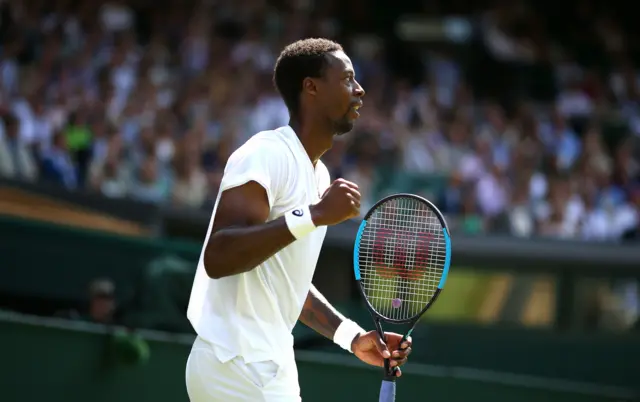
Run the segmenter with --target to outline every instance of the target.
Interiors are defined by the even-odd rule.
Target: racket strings
[[[384,317],[399,320],[405,320],[419,315],[432,298],[436,291],[444,270],[446,251],[446,245],[441,223],[434,211],[418,199],[398,197],[383,204],[371,214],[361,237],[359,253],[359,261],[361,281],[365,295],[375,310]]]

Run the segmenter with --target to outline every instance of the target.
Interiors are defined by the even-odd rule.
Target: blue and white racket
[[[451,243],[447,225],[441,212],[428,200],[413,194],[395,194],[382,199],[371,208],[363,219],[356,237],[354,251],[354,267],[355,277],[374,320],[377,331],[384,341],[384,333],[381,326],[381,321],[394,324],[409,324],[410,328],[405,334],[401,343],[411,334],[420,318],[433,304],[439,295],[447,279],[451,258]],[[385,373],[380,392],[380,402],[395,402],[396,384],[395,367],[391,369],[388,358],[385,362]]]

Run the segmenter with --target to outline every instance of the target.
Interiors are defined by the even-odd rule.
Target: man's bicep
[[[213,230],[234,226],[247,226],[265,223],[269,216],[271,208],[279,196],[286,178],[287,155],[282,148],[271,142],[263,140],[255,140],[238,149],[229,159],[221,183],[221,196],[216,213]]]
[[[250,226],[265,223],[269,216],[270,210],[270,206],[267,191],[262,185],[255,181],[250,181],[239,186],[224,190],[221,194],[217,209],[212,232],[229,227],[238,226]]]

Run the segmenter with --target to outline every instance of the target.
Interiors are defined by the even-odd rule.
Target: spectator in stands
[[[552,178],[549,184],[549,189],[545,200],[537,206],[535,213],[540,233],[544,236],[567,239],[574,238],[579,232],[579,225],[582,219],[584,211],[584,206],[581,197],[575,193],[570,177],[563,175]]]
[[[144,202],[155,203],[160,203],[166,198],[167,192],[166,183],[162,180],[158,171],[159,169],[158,163],[156,159],[152,157],[147,157],[140,166],[137,172],[136,178],[132,184],[130,194],[133,199]]]
[[[91,148],[93,140],[93,134],[89,125],[88,116],[88,112],[83,109],[70,114],[67,125],[63,132],[66,140],[66,144],[69,155],[74,161],[76,165],[78,185],[83,186],[85,182],[85,178],[89,168],[91,153]]]
[[[471,235],[479,234],[485,232],[489,223],[486,218],[480,213],[474,191],[472,186],[466,186],[461,191],[461,205],[459,230],[463,233]]]
[[[28,181],[35,181],[38,177],[37,165],[30,149],[25,142],[19,139],[20,121],[12,114],[7,114],[2,117],[4,131],[0,136],[0,176]]]
[[[117,161],[113,159],[109,159],[103,164],[100,176],[94,177],[94,188],[98,190],[103,195],[110,198],[125,198],[128,194],[128,186],[126,181],[120,173]]]
[[[581,153],[582,144],[572,128],[568,126],[565,120],[557,109],[552,114],[550,122],[546,123],[540,131],[540,137],[547,153],[553,155],[557,158],[558,167],[563,170],[571,168]]]
[[[110,324],[114,323],[117,310],[117,306],[115,298],[115,285],[110,279],[99,279],[93,280],[89,287],[89,302],[88,304],[87,319],[93,322],[105,324]]]
[[[97,135],[94,143],[92,160],[89,171],[89,188],[111,198],[120,198],[127,197],[129,192],[130,163],[126,162],[122,137],[119,132],[111,131],[105,139]],[[96,141],[102,142],[97,145]],[[96,130],[96,134],[100,132]]]
[[[94,122],[91,128],[93,135],[91,143],[91,163],[100,162],[104,161],[109,151],[109,138],[118,133],[110,132],[104,120],[101,119]],[[91,170],[90,166],[89,170]]]
[[[157,126],[155,132],[155,141],[156,147],[155,154],[159,164],[163,167],[167,167],[173,160],[176,150],[174,135],[172,131],[171,123],[167,121],[161,121]]]
[[[559,94],[557,100],[557,105],[558,111],[562,117],[576,121],[584,120],[588,119],[594,108],[593,102],[588,93],[584,90],[578,77],[572,77],[563,90]]]
[[[13,96],[17,94],[19,85],[19,77],[20,71],[17,57],[20,52],[20,44],[12,38],[6,38],[4,43],[3,50],[0,56],[0,87],[4,96]]]
[[[414,113],[404,133],[402,133],[403,140],[402,141],[404,168],[408,173],[417,174],[430,174],[436,172],[436,161],[429,143],[429,137],[432,133],[433,129],[423,122],[418,113]]]
[[[460,162],[459,171],[462,177],[465,182],[474,183],[486,174],[488,168],[492,167],[493,161],[492,146],[491,137],[486,133],[475,136],[477,137],[473,139],[472,147],[466,151]]]
[[[584,206],[585,208],[584,215],[580,223],[581,237],[586,240],[604,240],[612,238],[612,231],[610,219],[605,210],[598,205],[597,201],[597,197],[593,189],[592,190],[583,195]]]
[[[476,199],[481,212],[486,216],[492,218],[497,216],[503,212],[507,206],[509,190],[505,169],[499,165],[494,164],[487,173],[484,174],[478,181],[476,187]]]
[[[71,155],[68,153],[66,136],[61,132],[56,132],[53,136],[51,147],[43,153],[41,172],[41,176],[44,181],[57,184],[71,190],[78,188],[78,180],[77,169]]]
[[[196,208],[200,207],[204,202],[209,193],[207,177],[201,165],[197,150],[187,145],[174,161],[176,177],[171,192],[171,199],[175,205]]]
[[[451,176],[448,185],[441,194],[438,204],[442,212],[446,214],[458,214],[462,212],[463,202],[463,187],[464,183],[462,176],[459,172],[454,172]]]
[[[32,93],[27,96],[21,96],[16,98],[13,103],[13,111],[20,122],[19,139],[31,148],[35,154],[39,154],[41,148],[45,148],[51,140],[51,127],[44,113],[44,100],[35,93]]]
[[[617,212],[616,219],[614,220],[615,226],[618,231],[614,233],[614,235],[621,234],[622,239],[640,239],[640,183],[629,191],[629,202],[622,206]]]
[[[497,224],[503,232],[519,237],[531,237],[535,232],[535,221],[532,212],[530,198],[530,191],[528,181],[523,181],[518,183],[510,195],[510,201],[504,215],[501,216]]]
[[[87,299],[86,304],[77,309],[71,309],[57,312],[55,316],[69,319],[86,321],[103,324],[115,324],[119,322],[121,310],[118,307],[115,296],[115,284],[110,279],[104,278],[98,278],[91,281],[87,290]]]
[[[471,134],[469,125],[461,119],[456,119],[448,125],[443,143],[435,153],[438,160],[440,171],[446,174],[451,174],[458,169],[469,147],[468,142]]]

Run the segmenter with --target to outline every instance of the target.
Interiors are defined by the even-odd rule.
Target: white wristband
[[[293,236],[297,239],[299,239],[307,235],[317,228],[316,227],[312,219],[309,206],[302,206],[286,213],[285,214],[285,220],[288,227]]]
[[[353,341],[356,336],[367,332],[358,325],[358,324],[351,320],[345,318],[339,326],[336,331],[333,338],[334,343],[335,343],[344,349],[352,353],[351,346]]]

